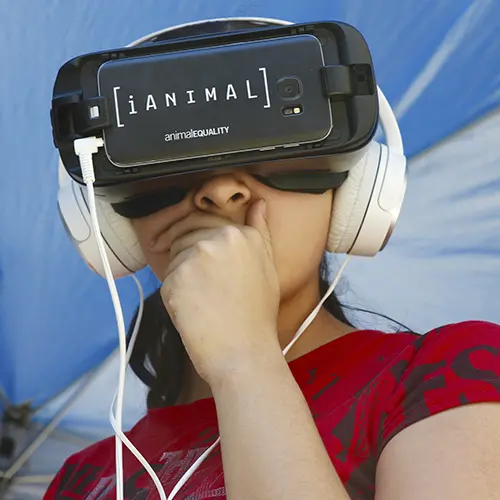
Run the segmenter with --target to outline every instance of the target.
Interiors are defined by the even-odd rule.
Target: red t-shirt
[[[291,362],[289,366],[306,398],[332,462],[352,499],[365,500],[374,498],[376,463],[384,447],[392,437],[406,427],[429,416],[457,406],[471,403],[500,401],[500,326],[484,322],[466,322],[439,328],[422,336],[408,333],[388,334],[376,331],[358,331],[331,342]],[[218,435],[214,399],[204,399],[188,405],[151,410],[126,434],[159,475],[167,495],[194,461],[214,442]],[[93,500],[114,500],[115,454],[113,437],[97,443],[69,458],[48,489],[44,500],[80,499]],[[219,500],[226,499],[220,451],[218,446],[188,481],[176,498],[195,500]],[[131,453],[124,446],[124,499],[129,500],[151,500],[159,498],[151,479]]]

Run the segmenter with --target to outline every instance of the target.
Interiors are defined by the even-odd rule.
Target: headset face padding
[[[334,195],[330,229],[327,242],[327,251],[335,253],[345,253],[362,256],[374,256],[385,247],[398,218],[406,187],[406,161],[404,156],[393,153],[387,147],[376,142],[372,142],[357,159],[349,171],[347,179]],[[90,215],[86,198],[86,189],[72,180],[60,162],[59,169],[59,178],[60,186],[58,199],[59,211],[67,232],[89,267],[102,276],[104,271],[90,221]],[[127,276],[145,267],[147,263],[130,220],[118,215],[109,203],[96,198],[96,203],[101,232],[108,251],[111,267],[115,278]]]

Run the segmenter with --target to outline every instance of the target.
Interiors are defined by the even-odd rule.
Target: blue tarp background
[[[307,2],[220,0],[203,1],[143,0],[76,1],[48,0],[44,2],[3,0],[0,4],[0,171],[0,389],[11,403],[31,402],[36,406],[46,403],[108,357],[118,344],[113,310],[105,281],[89,272],[69,242],[58,219],[56,201],[57,177],[57,155],[52,143],[49,115],[52,87],[58,68],[67,60],[79,54],[124,45],[148,33],[178,23],[213,17],[242,16],[274,17],[299,22],[326,19],[342,20],[356,26],[366,37],[373,53],[378,81],[397,113],[410,162],[408,197],[390,247],[374,260],[353,259],[343,284],[346,302],[387,314],[422,331],[442,323],[474,318],[500,322],[500,151],[500,120],[497,112],[500,101],[500,2],[496,0],[311,0]],[[91,436],[94,429],[107,429],[107,410],[117,378],[117,366],[112,361],[101,378],[68,415],[62,427],[82,430]],[[137,303],[137,292],[131,279],[121,280],[119,288],[128,319]],[[142,410],[142,388],[133,381],[128,419],[131,423]],[[60,403],[56,402],[38,414],[40,421],[49,419]],[[140,275],[147,292],[155,281],[146,270]]]

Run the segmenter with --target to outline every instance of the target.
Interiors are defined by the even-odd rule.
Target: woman
[[[478,321],[445,326],[421,336],[410,333],[391,334],[354,328],[347,320],[336,297],[332,296],[300,339],[284,358],[282,351],[326,290],[324,260],[334,193],[310,194],[279,191],[263,184],[243,169],[193,179],[186,192],[148,214],[140,205],[127,210],[148,263],[163,286],[148,299],[132,362],[135,371],[150,388],[147,414],[127,435],[157,473],[167,494],[202,453],[221,435],[221,447],[214,450],[178,494],[177,498],[246,500],[403,499],[500,499],[500,326]],[[110,437],[69,458],[47,492],[45,498],[103,499],[114,498],[114,440]],[[124,449],[124,499],[159,498],[152,481],[129,451]]]

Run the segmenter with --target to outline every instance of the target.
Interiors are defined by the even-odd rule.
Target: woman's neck
[[[309,327],[296,342],[287,354],[286,358],[288,362],[298,358],[332,341],[356,330],[348,325],[335,318],[323,307]],[[278,334],[282,348],[285,349],[307,317],[320,301],[317,282],[308,287],[304,287],[297,295],[281,304],[278,319]],[[201,399],[212,397],[210,386],[197,374],[189,359],[186,368],[184,386],[176,405],[188,404]]]
[[[319,282],[312,282],[292,298],[283,302],[280,306],[278,321],[278,329],[280,342],[282,349],[286,348],[304,322],[316,307],[322,298],[319,294]],[[312,323],[295,343],[287,354],[286,358],[288,362],[298,358],[319,347],[356,330],[348,325],[337,319],[323,307],[322,307]]]

